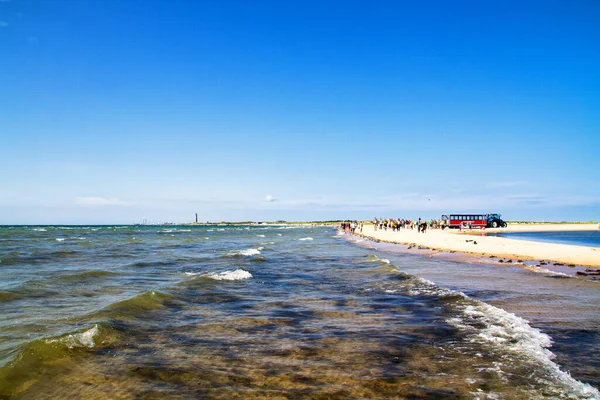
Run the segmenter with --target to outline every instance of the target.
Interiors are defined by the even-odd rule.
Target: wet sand
[[[568,266],[580,266],[600,268],[600,248],[594,247],[549,243],[520,240],[488,235],[488,233],[581,230],[591,230],[598,229],[597,224],[549,224],[515,225],[511,224],[505,229],[476,229],[463,231],[455,230],[429,230],[425,233],[420,233],[415,230],[401,230],[397,232],[390,230],[376,230],[370,225],[364,227],[361,236],[377,240],[436,250],[452,252],[458,252],[482,256],[491,256],[516,260],[530,260],[551,261],[555,263],[562,263]]]

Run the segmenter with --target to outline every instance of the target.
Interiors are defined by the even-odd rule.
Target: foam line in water
[[[311,237],[307,237],[298,239],[300,241],[311,241],[314,239]]]

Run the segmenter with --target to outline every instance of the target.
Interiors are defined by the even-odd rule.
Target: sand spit
[[[429,230],[425,233],[420,233],[416,230],[403,230],[396,232],[389,230],[383,230],[374,231],[373,226],[365,226],[361,236],[381,241],[402,244],[417,248],[451,252],[458,252],[482,256],[505,258],[512,260],[539,260],[543,264],[549,261],[564,264],[568,266],[580,266],[600,268],[600,248],[594,247],[547,243],[513,239],[488,235],[488,233],[581,230],[589,230],[598,229],[597,225],[587,224],[541,224],[539,225],[510,225],[504,229],[460,231],[456,230]]]

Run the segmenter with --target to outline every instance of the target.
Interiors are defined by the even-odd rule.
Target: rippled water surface
[[[32,399],[61,398],[83,399],[304,398],[413,398],[517,399],[530,398],[600,398],[600,349],[600,284],[571,278],[542,269],[492,265],[481,261],[454,260],[435,255],[410,255],[392,246],[341,235],[329,227],[260,226],[155,226],[29,227],[0,227],[0,398]]]

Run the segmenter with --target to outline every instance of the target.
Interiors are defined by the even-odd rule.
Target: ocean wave
[[[501,378],[511,373],[512,363],[528,365],[532,368],[531,378],[547,391],[551,391],[556,398],[571,398],[600,399],[600,392],[590,385],[572,378],[569,373],[562,370],[553,360],[555,356],[549,349],[553,344],[550,336],[529,325],[528,321],[516,315],[481,301],[473,299],[462,292],[437,286],[434,282],[415,276],[408,276],[408,279],[404,279],[401,286],[381,288],[388,294],[398,290],[419,296],[431,296],[438,299],[454,310],[455,316],[447,319],[447,323],[465,334],[467,341],[481,345],[488,349],[493,353],[500,353],[505,361],[496,363],[494,372]]]
[[[554,271],[544,268],[533,266],[526,266],[525,268],[530,271],[537,273],[543,274],[548,276],[557,277],[572,278],[572,276],[568,275],[568,274],[556,271]]]
[[[44,228],[34,228],[31,230],[35,231],[40,232],[44,232],[48,231]]]
[[[17,300],[22,298],[26,296],[22,293],[11,291],[0,291],[0,302],[16,300]]]
[[[44,375],[44,371],[51,373],[56,367],[57,363],[70,360],[72,362],[84,353],[103,345],[114,343],[120,333],[105,324],[94,324],[91,328],[59,336],[35,339],[20,346],[14,358],[0,369],[0,398],[20,398],[16,393],[21,393],[23,389],[33,384]]]
[[[300,241],[310,241],[315,240],[311,237],[307,237],[298,239]]]
[[[167,266],[176,265],[178,261],[176,260],[168,260],[166,261],[140,261],[132,264],[126,266],[130,267],[150,267]]]
[[[166,233],[170,234],[174,233],[191,232],[191,230],[189,229],[180,229],[175,228],[171,229],[165,229],[157,233]]]
[[[56,282],[65,281],[78,281],[83,282],[88,281],[91,279],[106,278],[111,276],[118,275],[118,273],[102,270],[91,270],[85,271],[77,272],[70,274],[58,276],[50,281],[58,281]]]
[[[391,261],[388,259],[382,259],[375,255],[374,255],[370,254],[372,255],[367,256],[367,261],[374,262],[379,262],[387,264],[391,264]]]
[[[167,302],[171,300],[174,296],[158,291],[151,290],[142,293],[134,297],[114,303],[99,312],[99,316],[120,319],[126,317],[145,318],[144,312],[161,309],[165,307]]]
[[[62,343],[70,349],[77,347],[84,347],[91,348],[95,346],[94,337],[99,334],[99,329],[97,324],[90,329],[82,332],[67,335],[61,338],[55,339],[47,339],[45,343]]]
[[[239,250],[235,250],[228,253],[229,256],[252,256],[261,254],[261,250],[265,249],[262,247],[257,247],[259,248],[254,248]]]
[[[207,275],[208,278],[216,280],[226,280],[231,281],[248,279],[253,277],[250,272],[241,269],[237,269],[233,271],[227,271],[219,273],[214,273]]]
[[[560,366],[553,362],[555,356],[548,348],[552,346],[552,340],[550,336],[529,325],[528,321],[511,313],[483,302],[471,299],[470,304],[459,304],[458,309],[462,312],[459,316],[446,320],[449,324],[469,335],[470,341],[497,348],[502,352],[534,366],[537,370],[536,375],[532,374],[532,378],[547,390],[552,391],[555,396],[563,398],[575,396],[579,398],[592,399],[600,399],[600,392],[590,385],[572,378],[570,374],[560,369]],[[497,374],[501,377],[504,373],[502,364],[497,364]]]

